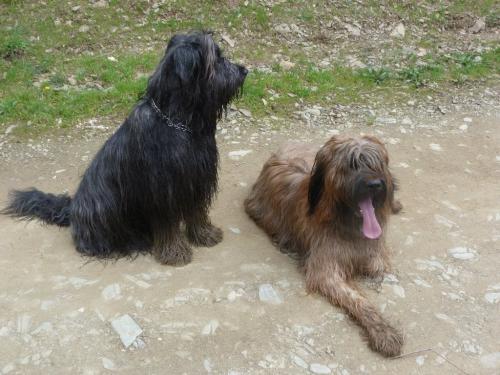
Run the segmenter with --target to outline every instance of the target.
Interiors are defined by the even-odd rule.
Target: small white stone
[[[17,332],[23,334],[27,333],[31,325],[31,316],[27,315],[28,314],[24,314],[20,316],[19,316],[17,320]]]
[[[468,125],[466,124],[461,124],[463,125],[459,126],[459,129],[462,131],[466,131],[468,129]]]
[[[2,373],[5,374],[7,374],[14,370],[15,370],[15,365],[11,363],[10,363],[6,365],[2,368]]]
[[[118,333],[123,344],[127,348],[132,344],[143,331],[135,321],[127,314],[124,315],[112,321],[111,320],[111,324],[116,333]]]
[[[489,292],[485,294],[484,297],[487,302],[491,304],[496,304],[500,302],[500,292]]]
[[[90,29],[91,28],[87,25],[82,25],[79,29],[78,31],[82,33],[88,32]]]
[[[416,285],[421,286],[427,288],[432,288],[432,286],[425,281],[420,279],[414,279],[413,281]]]
[[[201,334],[204,335],[214,335],[216,331],[219,326],[219,324],[218,320],[211,320],[202,330]]]
[[[393,290],[394,294],[401,298],[405,298],[405,292],[404,288],[398,285],[393,285]]]
[[[316,374],[329,374],[331,373],[331,369],[324,365],[316,363],[312,363],[309,368],[311,372],[315,373]]]
[[[405,36],[405,26],[401,23],[399,23],[392,31],[390,35],[393,37],[401,38]]]
[[[240,108],[239,111],[241,113],[246,117],[251,118],[252,116],[251,112],[249,110]]]
[[[472,118],[468,117],[466,117],[462,120],[465,122],[472,123]]]
[[[457,225],[452,221],[445,217],[437,214],[435,214],[434,217],[436,221],[436,222],[449,228],[452,228]]]
[[[476,254],[477,253],[473,250],[465,247],[456,247],[448,250],[448,254],[454,258],[462,260],[469,260],[474,258]]]
[[[454,320],[450,318],[450,317],[443,313],[434,313],[435,317],[441,320],[445,321],[449,323],[454,324]]]
[[[425,361],[425,357],[423,356],[417,356],[416,358],[416,362],[418,366],[422,366],[423,365]]]
[[[253,150],[235,150],[237,151],[232,151],[228,153],[229,158],[232,160],[238,160],[243,157],[253,152],[251,151]]]
[[[131,275],[125,275],[124,277],[138,286],[144,289],[147,289],[151,287],[151,284],[148,283],[135,277]]]
[[[118,60],[116,58],[112,56],[108,56],[107,59],[112,62],[116,62]]]
[[[114,362],[111,360],[105,357],[103,357],[102,360],[103,367],[108,370],[113,371],[117,369],[117,368]]]
[[[480,361],[481,365],[486,368],[495,369],[500,368],[500,352],[495,352],[481,356]]]
[[[399,281],[397,277],[393,274],[385,274],[384,276],[383,283],[390,284],[395,284],[399,283]]]
[[[104,288],[101,293],[104,299],[108,301],[111,300],[118,300],[122,298],[121,294],[121,290],[119,284],[117,283],[113,283]]]
[[[308,368],[308,364],[300,357],[296,355],[293,355],[292,358],[293,362],[298,366],[303,368],[306,369]]]
[[[229,227],[229,230],[235,234],[240,234],[241,232],[241,230],[239,228],[235,227]]]
[[[205,369],[208,373],[212,372],[213,365],[212,361],[208,358],[207,358],[203,360],[203,365]]]
[[[442,147],[438,144],[433,143],[429,144],[430,149],[434,151],[438,152],[442,151]]]
[[[283,303],[283,301],[281,297],[275,289],[269,284],[263,284],[259,286],[259,297],[260,301],[271,304],[279,304]]]

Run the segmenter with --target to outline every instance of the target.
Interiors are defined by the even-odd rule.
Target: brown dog
[[[288,146],[272,156],[266,163],[245,204],[246,212],[272,239],[281,250],[299,256],[306,276],[307,291],[317,292],[327,297],[330,302],[343,307],[366,332],[369,344],[372,349],[386,356],[395,356],[400,354],[403,343],[402,334],[390,325],[358,289],[353,280],[357,276],[362,275],[380,278],[389,267],[389,254],[385,244],[384,231],[389,215],[400,210],[401,206],[394,198],[395,183],[388,167],[388,154],[382,143],[374,137],[365,136],[360,138],[347,138],[333,137],[315,154],[316,150],[307,145]]]

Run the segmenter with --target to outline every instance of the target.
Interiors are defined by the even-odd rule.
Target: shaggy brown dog
[[[332,137],[315,155],[316,149],[306,145],[292,145],[285,147],[267,161],[245,204],[246,212],[272,239],[281,250],[299,256],[305,274],[308,291],[321,293],[332,303],[343,307],[366,332],[369,344],[372,349],[386,356],[395,356],[400,354],[403,343],[402,334],[390,325],[358,289],[353,280],[358,275],[380,278],[389,267],[389,254],[385,244],[384,231],[389,215],[400,210],[401,206],[394,198],[395,183],[388,167],[388,154],[382,143],[374,137],[365,136],[357,139],[351,138]]]

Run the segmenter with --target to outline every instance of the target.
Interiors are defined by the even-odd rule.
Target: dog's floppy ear
[[[174,48],[169,54],[167,58],[168,78],[170,80],[170,84],[178,88],[186,88],[191,89],[192,84],[197,81],[197,77],[199,73],[200,63],[200,55],[198,50],[194,46],[187,44],[183,45],[180,45]]]
[[[201,47],[202,57],[204,61],[204,75],[207,80],[211,80],[213,77],[215,72],[214,69],[215,63],[217,58],[216,47],[212,37],[212,32],[206,32],[200,36],[200,43]]]
[[[309,214],[312,215],[320,199],[323,192],[324,186],[324,182],[326,169],[324,164],[321,159],[321,156],[318,152],[311,174],[309,185],[308,195],[309,209]]]

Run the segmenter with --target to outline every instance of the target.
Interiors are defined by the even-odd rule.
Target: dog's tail
[[[67,194],[57,195],[42,192],[33,188],[28,190],[22,191],[15,190],[10,193],[8,205],[0,211],[0,213],[14,217],[18,217],[27,220],[38,219],[47,224],[54,224],[60,226],[65,227],[70,225],[70,211],[71,199]]]

